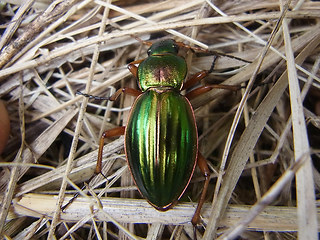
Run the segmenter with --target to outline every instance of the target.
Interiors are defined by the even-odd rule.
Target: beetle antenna
[[[190,50],[194,53],[200,53],[216,55],[227,57],[233,59],[247,63],[251,63],[253,62],[242,58],[227,54],[223,53],[222,52],[208,49],[200,48],[202,47],[191,46],[186,44],[182,42],[176,42],[179,47],[182,48],[188,49]]]
[[[76,93],[77,95],[81,95],[90,99],[101,100],[110,100],[110,97],[101,97],[97,96],[84,93],[81,93],[83,92],[77,90]]]
[[[215,54],[210,68],[208,71],[208,73],[212,73],[214,71],[215,63],[217,59],[217,57]]]
[[[223,53],[219,51],[211,50],[208,49],[206,53],[213,54],[226,57],[228,58],[237,60],[243,62],[247,63],[251,63],[253,62],[248,60],[232,55]]]

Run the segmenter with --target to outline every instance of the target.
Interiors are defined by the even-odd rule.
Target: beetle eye
[[[151,51],[150,47],[147,51],[147,55],[150,56],[151,55]]]
[[[179,51],[179,47],[175,42],[172,46],[174,50],[178,53]]]

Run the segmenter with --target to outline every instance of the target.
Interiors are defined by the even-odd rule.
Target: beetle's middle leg
[[[125,126],[121,126],[121,127],[114,128],[109,130],[107,130],[101,135],[99,143],[98,157],[95,172],[95,174],[99,174],[100,173],[103,175],[101,172],[102,166],[102,159],[104,142],[105,138],[107,138],[119,136],[124,135],[125,131]]]
[[[121,126],[113,129],[107,130],[101,135],[99,143],[98,158],[96,167],[95,172],[95,174],[97,174],[101,173],[102,165],[102,156],[103,152],[104,140],[106,138],[113,137],[117,136],[124,135],[125,130],[125,126]],[[139,90],[124,87],[119,89],[112,95],[109,98],[110,101],[115,101],[122,93],[130,95],[135,97],[139,96],[142,92]]]
[[[98,157],[96,166],[94,174],[89,180],[89,183],[97,174],[101,173],[105,178],[101,171],[102,167],[102,160],[104,141],[105,138],[113,137],[117,136],[124,135],[125,130],[125,126],[121,126],[113,129],[108,130],[104,132],[103,133],[100,138],[99,144]],[[134,89],[130,88],[122,88],[118,90],[114,93],[114,94],[107,98],[100,98],[106,100],[114,101],[123,93],[133,96],[138,97],[141,93],[141,91],[139,90]],[[79,193],[76,193],[69,201],[68,203],[61,207],[61,210],[64,211],[79,195]],[[84,94],[80,92],[79,93],[85,97],[91,98],[95,98],[96,100],[96,97],[88,94]],[[85,189],[85,185],[80,189]]]

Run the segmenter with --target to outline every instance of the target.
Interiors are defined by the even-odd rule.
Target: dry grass
[[[9,239],[189,239],[193,237],[191,220],[203,183],[200,171],[196,170],[191,183],[179,204],[167,212],[158,212],[139,196],[127,167],[123,150],[123,138],[108,140],[104,148],[104,173],[107,177],[98,176],[90,182],[87,190],[81,191],[78,187],[92,176],[95,166],[99,139],[102,132],[125,123],[134,98],[126,95],[116,102],[91,100],[74,94],[78,90],[99,96],[108,96],[122,86],[137,87],[135,80],[126,68],[128,62],[146,57],[146,47],[131,36],[134,35],[144,39],[172,38],[199,47],[245,59],[251,63],[219,55],[214,71],[203,83],[219,83],[244,86],[243,91],[233,92],[215,89],[192,100],[198,125],[200,150],[209,162],[212,173],[207,200],[202,212],[202,223],[197,232],[198,239],[232,239],[240,235],[244,239],[317,239],[320,216],[317,201],[320,186],[319,141],[319,123],[320,105],[319,84],[320,2],[293,1],[287,9],[286,2],[248,0],[211,2],[203,0],[134,1],[55,1],[50,7],[47,1],[1,1],[2,35],[0,41],[0,97],[6,102],[11,122],[11,134],[9,142],[1,158],[1,173],[0,186],[2,202],[0,216],[1,234]],[[190,51],[181,53],[187,60],[191,74],[211,67],[212,54],[199,54]],[[81,195],[63,212],[59,209],[78,190]]]

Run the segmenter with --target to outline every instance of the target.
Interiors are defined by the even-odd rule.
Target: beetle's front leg
[[[144,62],[144,59],[139,59],[141,60],[132,61],[134,62],[129,63],[127,67],[132,74],[133,75],[137,78],[138,72],[138,66],[137,68],[136,64],[140,64],[143,60]]]
[[[205,182],[204,185],[199,201],[194,215],[191,222],[195,228],[200,221],[200,217],[201,209],[205,200],[206,195],[208,188],[210,180],[210,171],[207,164],[206,160],[199,151],[198,153],[197,160],[197,164],[205,178]]]

